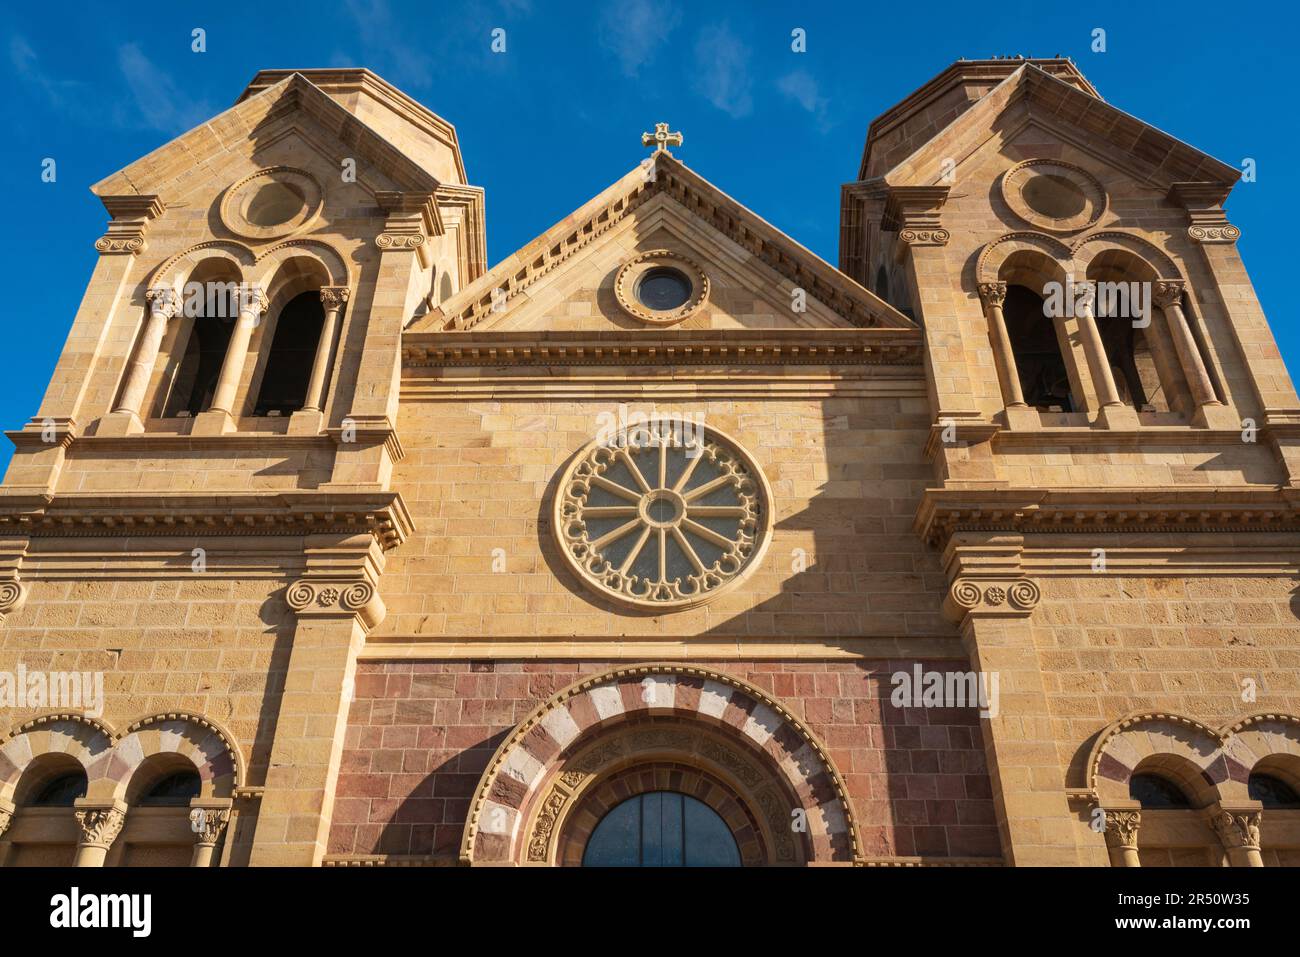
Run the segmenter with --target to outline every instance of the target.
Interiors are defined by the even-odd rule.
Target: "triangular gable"
[[[413,323],[410,332],[466,331],[507,309],[532,285],[656,196],[667,196],[696,218],[750,252],[758,260],[856,327],[917,328],[901,313],[708,182],[665,151],[659,151],[648,165],[639,165],[587,203],[484,274],[478,280]]]
[[[1110,144],[1138,176],[1165,189],[1177,182],[1218,182],[1229,188],[1239,177],[1241,172],[1030,63],[1025,63],[983,98],[882,177],[888,187],[938,185],[952,161],[958,164],[991,138],[1001,135],[995,120],[1015,103],[1027,99],[1039,120],[1059,122],[1086,135],[1085,142]]]
[[[297,73],[238,103],[217,116],[174,139],[92,186],[92,192],[100,196],[160,193],[167,184],[228,150],[227,143],[245,143],[256,138],[259,127],[299,109],[327,130],[351,154],[384,173],[405,190],[430,194],[439,188],[439,182],[377,132]]]

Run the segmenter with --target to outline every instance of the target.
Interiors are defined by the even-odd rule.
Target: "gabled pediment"
[[[1027,62],[881,178],[888,187],[937,185],[951,171],[953,162],[958,165],[991,139],[1008,139],[1027,123],[1037,124],[1163,192],[1179,182],[1214,182],[1229,187],[1240,177],[1240,171],[1131,116],[1082,89]],[[1023,105],[1016,128],[1008,129],[1007,115]]]
[[[465,289],[413,323],[409,332],[571,331],[644,330],[647,326],[621,305],[617,274],[621,265],[649,252],[664,251],[700,267],[710,282],[709,303],[673,328],[885,328],[916,329],[905,316],[712,185],[666,152],[658,152],[648,164],[639,166]]]
[[[358,166],[372,168],[399,190],[431,194],[439,188],[439,181],[364,121],[358,118],[299,74],[295,73],[243,100],[221,114],[178,137],[94,185],[91,190],[99,196],[154,195],[168,196],[176,182],[195,177],[207,168],[220,166],[225,155],[239,144],[256,143],[299,113],[332,142],[312,144],[317,150],[355,158]]]

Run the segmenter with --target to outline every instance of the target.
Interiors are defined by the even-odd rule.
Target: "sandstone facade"
[[[689,795],[722,821],[742,864],[1289,865],[1300,863],[1300,536],[1300,407],[1221,208],[1238,172],[1106,104],[1069,60],[959,61],[872,123],[857,180],[843,186],[840,268],[824,263],[682,163],[664,126],[648,159],[513,256],[486,268],[483,193],[468,181],[454,127],[366,70],[263,71],[229,110],[95,186],[112,219],[44,402],[22,430],[0,496],[0,702],[0,865],[578,864],[621,803],[661,791]]]

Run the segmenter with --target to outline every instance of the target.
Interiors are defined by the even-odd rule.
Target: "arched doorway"
[[[584,680],[555,695],[509,734],[487,767],[473,798],[462,844],[462,860],[470,864],[543,864],[575,866],[585,863],[586,850],[609,815],[632,798],[652,794],[680,794],[700,802],[722,821],[743,866],[854,863],[860,845],[842,781],[822,746],[799,720],[759,689],[719,672],[681,664],[634,665]],[[634,810],[644,826],[648,810],[661,832],[690,842],[689,812],[698,830],[714,820],[684,801],[665,810],[662,796],[618,812],[608,828],[629,827]],[[647,853],[643,834],[633,843],[626,832],[621,849],[611,837],[601,836],[593,853],[635,864],[647,854],[670,867],[677,862],[652,842]],[[724,846],[717,830],[706,830],[702,848]]]

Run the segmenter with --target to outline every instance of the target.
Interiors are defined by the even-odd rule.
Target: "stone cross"
[[[642,144],[647,147],[654,146],[656,152],[667,151],[668,146],[680,146],[683,142],[683,136],[681,132],[669,132],[669,124],[665,122],[655,124],[655,132],[642,134]]]

